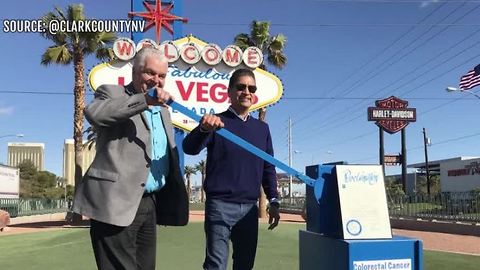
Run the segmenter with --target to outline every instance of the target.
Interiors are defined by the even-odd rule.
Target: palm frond
[[[57,13],[59,16],[59,20],[68,20],[68,19],[64,12],[60,7],[56,6],[54,8]]]
[[[114,53],[112,48],[108,48],[104,47],[96,50],[96,58],[103,61],[110,61],[114,59]]]
[[[116,34],[113,32],[100,32],[95,34],[97,34],[97,35],[96,39],[98,43],[102,45],[103,46],[112,45],[113,43],[117,38]]]
[[[95,128],[93,126],[89,126],[87,129],[86,128],[84,132],[83,130],[83,134],[87,134],[87,136],[90,136],[91,134],[95,134]]]
[[[264,21],[253,21],[251,27],[251,34],[250,36],[253,40],[258,48],[263,51],[270,36],[269,32],[270,26],[270,22]]]
[[[184,173],[187,178],[191,176],[192,174],[196,174],[197,170],[192,166],[186,165],[184,168]]]
[[[67,11],[65,20],[72,22],[73,21],[81,21],[86,19],[84,12],[84,8],[82,4],[72,4],[67,7]],[[82,43],[82,41],[81,36],[80,38],[81,33],[75,32],[70,32],[68,36],[72,44],[78,44]]]
[[[205,170],[206,166],[206,161],[204,160],[202,160],[198,162],[195,166],[195,168],[196,170],[201,172]]]
[[[65,44],[60,46],[54,46],[50,47],[43,53],[41,61],[41,64],[48,66],[48,65],[53,63],[65,65],[70,64],[72,60],[72,55]]]
[[[71,4],[73,5],[69,5],[67,9],[67,20],[72,21],[78,21],[85,20],[86,18],[84,12],[84,8],[82,4]]]
[[[238,34],[234,39],[234,44],[240,48],[240,49],[244,50],[247,48],[251,46],[255,46],[249,36],[245,33],[240,33],[242,34]]]
[[[270,40],[270,41],[267,48],[267,61],[274,66],[280,69],[282,69],[286,64],[287,60],[286,56],[284,52],[284,48],[286,44],[287,40],[285,36],[283,34],[279,34],[275,36]]]
[[[269,43],[269,49],[276,51],[279,50],[283,50],[285,46],[287,41],[286,37],[282,34],[279,34],[273,37],[272,38]]]
[[[277,68],[281,69],[285,66],[287,62],[287,58],[283,51],[277,50],[276,51],[272,51],[269,53],[267,58],[268,62]]]
[[[97,138],[97,133],[94,127],[93,126],[89,126],[83,133],[83,134],[87,134],[87,140],[82,146],[83,149],[88,148],[88,150],[91,150],[95,145]]]
[[[84,43],[84,53],[89,54],[97,51],[98,50],[102,50],[112,45],[116,38],[116,34],[112,32],[92,32],[88,33],[82,33],[80,34],[80,38]]]
[[[45,32],[41,33],[42,36],[47,39],[51,40],[58,46],[62,45],[66,43],[67,36],[66,33],[62,32],[51,33],[49,27],[51,21],[57,21],[62,20],[61,17],[57,16],[54,12],[49,12],[40,18],[46,27]]]

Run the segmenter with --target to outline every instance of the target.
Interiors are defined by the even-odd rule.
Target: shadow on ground
[[[8,227],[15,228],[30,228],[35,229],[52,228],[56,228],[60,227],[67,228],[86,228],[90,227],[90,221],[88,220],[83,220],[80,222],[74,224],[63,220],[59,221],[51,221],[39,222],[31,223],[17,224],[11,225]]]

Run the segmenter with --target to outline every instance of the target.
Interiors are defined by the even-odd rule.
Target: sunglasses
[[[247,87],[250,93],[255,93],[257,89],[258,88],[254,85],[248,85],[248,86],[245,84],[236,84],[235,87],[236,90],[239,91],[245,91],[245,90]]]

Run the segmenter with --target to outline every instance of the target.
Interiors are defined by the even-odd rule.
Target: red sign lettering
[[[188,100],[190,96],[194,86],[195,82],[190,82],[188,86],[188,88],[185,92],[185,89],[183,85],[182,81],[176,81],[176,84],[178,89],[181,96],[184,101]]]
[[[119,76],[118,79],[118,85],[119,85],[123,86],[125,83],[125,78],[123,76]]]
[[[185,58],[189,60],[194,60],[196,58],[196,54],[195,50],[196,51],[194,47],[189,47],[185,49],[184,54]],[[189,54],[188,52],[193,52]]]
[[[227,91],[225,91],[227,88],[224,84],[216,83],[217,84],[213,84],[210,89],[210,96],[213,101],[218,103],[222,103],[225,102],[228,98],[228,96]],[[219,89],[219,91],[216,90]]]
[[[205,89],[208,85],[208,83],[204,82],[197,82],[197,101],[200,102],[208,102],[208,98],[206,98],[205,99],[204,94],[208,94],[208,93],[207,89]]]
[[[213,48],[209,48],[206,52],[205,54],[208,60],[211,61],[218,59],[219,55],[219,52]]]
[[[258,56],[256,52],[253,50],[248,50],[248,60],[247,60],[249,64],[257,65],[255,64],[257,64],[257,60],[256,62]]]
[[[210,102],[209,98],[216,103],[222,103],[228,100],[227,86],[221,83],[216,83],[210,86],[207,82],[190,82],[187,87],[180,81],[175,81],[181,97],[183,101],[188,101],[192,94],[193,89],[196,89],[196,102]],[[255,103],[258,101],[258,97],[254,96],[252,102]]]
[[[171,59],[175,58],[175,55],[170,55],[169,52],[169,47],[167,43],[164,47],[164,54],[167,59]]]
[[[227,48],[226,51],[226,58],[224,60],[225,62],[232,63],[236,63],[240,61],[239,56],[239,52],[236,50]],[[233,52],[233,56],[232,54]]]
[[[131,43],[127,42],[118,42],[117,45],[117,51],[119,54],[120,55],[127,55],[129,56],[133,54],[133,46]]]

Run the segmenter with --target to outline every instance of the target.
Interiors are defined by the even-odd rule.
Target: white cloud
[[[428,0],[421,2],[420,8],[424,8],[432,4],[437,3],[440,1],[438,0]]]
[[[13,113],[14,108],[12,107],[0,107],[0,116],[3,115],[9,115]]]

